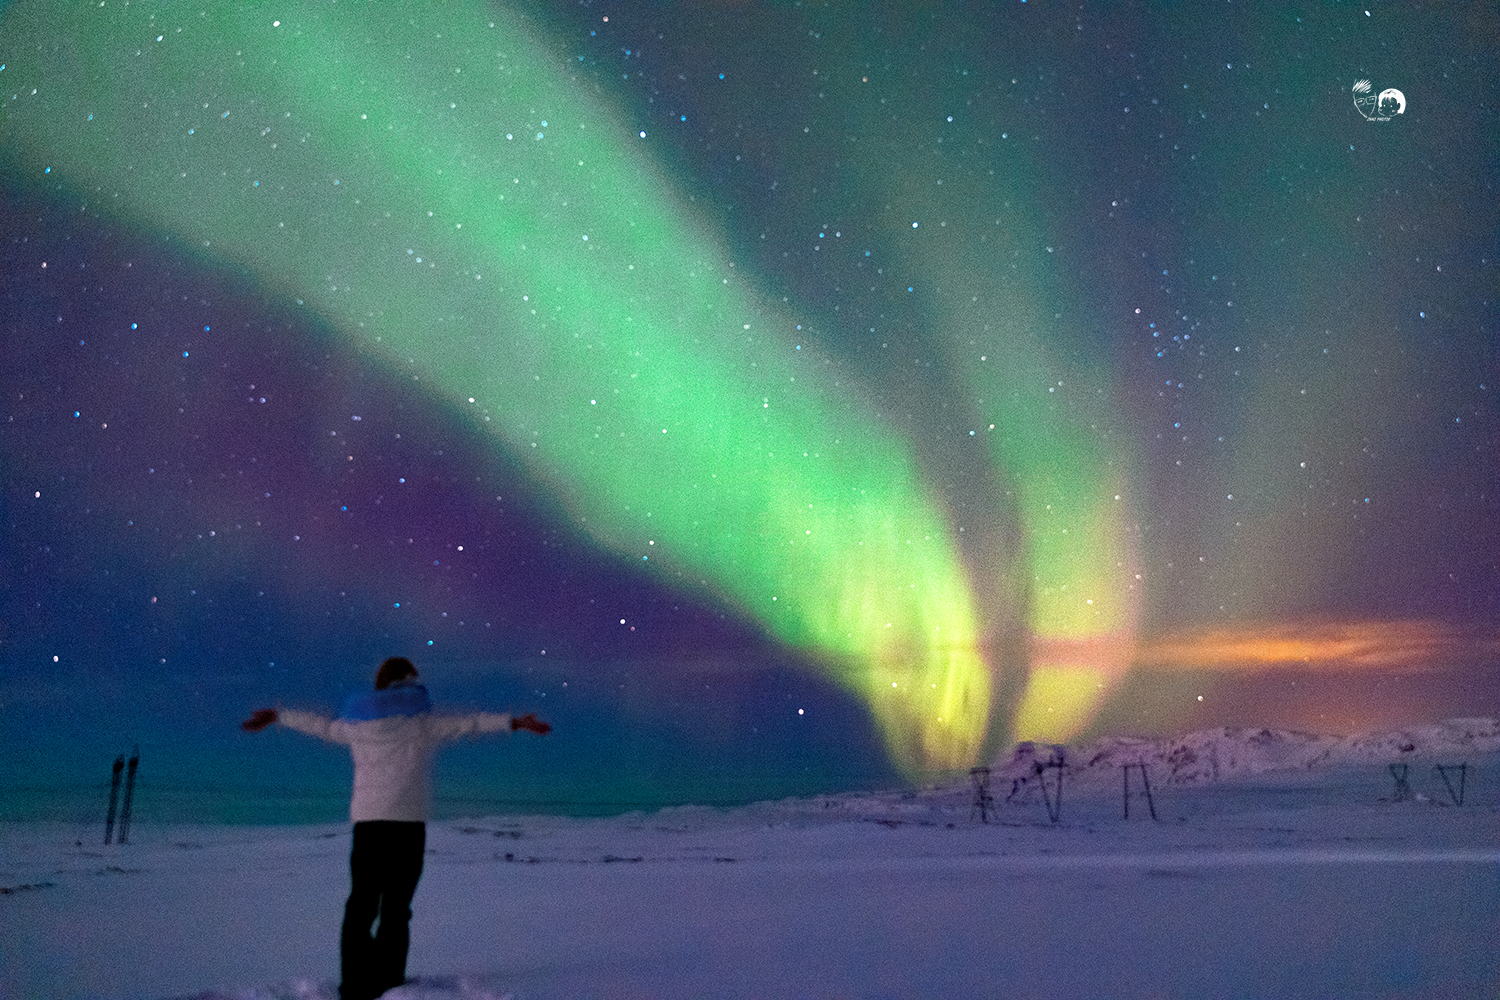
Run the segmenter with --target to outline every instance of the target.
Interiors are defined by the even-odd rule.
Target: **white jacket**
[[[277,720],[288,728],[332,742],[349,745],[354,763],[354,788],[350,809],[351,821],[388,820],[421,822],[427,820],[431,801],[431,767],[433,756],[440,745],[466,736],[510,731],[511,715],[485,712],[453,716],[434,715],[426,712],[412,716],[392,716],[362,721],[326,718],[314,713],[292,710],[280,710]]]

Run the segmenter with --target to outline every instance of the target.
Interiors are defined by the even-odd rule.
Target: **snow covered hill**
[[[1352,765],[1422,764],[1457,764],[1468,758],[1500,752],[1500,721],[1488,717],[1453,720],[1370,735],[1339,736],[1273,729],[1213,729],[1165,739],[1106,737],[1076,748],[1023,742],[991,766],[995,784],[1033,780],[1038,765],[1066,762],[1068,782],[1086,785],[1106,780],[1119,784],[1122,766],[1146,764],[1152,781],[1165,785],[1200,784],[1274,772],[1323,770]]]

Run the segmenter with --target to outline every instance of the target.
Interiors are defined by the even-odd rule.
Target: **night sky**
[[[1343,731],[1500,712],[1500,417],[1496,401],[1500,135],[1493,7],[1326,6],[954,4],[371,5],[305,4],[143,8],[109,0],[96,6],[0,5],[0,744],[25,781],[0,794],[8,816],[83,811],[116,753],[142,746],[143,806],[161,815],[336,817],[348,761],[285,731],[245,737],[234,722],[264,704],[333,709],[389,655],[411,656],[441,705],[537,711],[557,725],[551,737],[456,748],[442,765],[439,808],[611,809],[895,784],[965,769],[1013,741],[1249,724]],[[1394,87],[1405,106],[1368,100]]]

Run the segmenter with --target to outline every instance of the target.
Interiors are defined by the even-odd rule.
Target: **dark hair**
[[[375,679],[375,688],[382,691],[395,683],[409,677],[417,677],[417,670],[410,660],[404,657],[394,657],[386,659],[381,665]]]

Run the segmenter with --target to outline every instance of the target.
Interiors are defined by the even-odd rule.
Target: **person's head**
[[[394,657],[386,659],[381,665],[375,679],[375,689],[383,690],[400,681],[417,677],[418,673],[411,661],[403,657]]]

